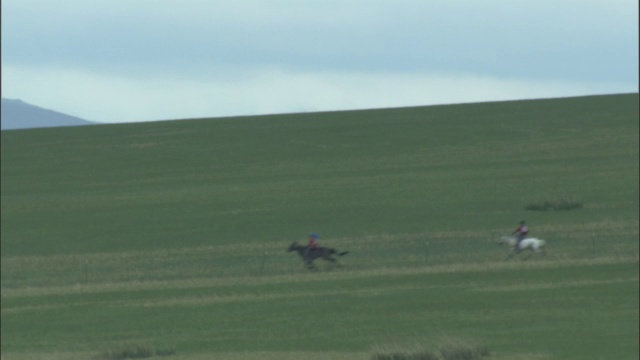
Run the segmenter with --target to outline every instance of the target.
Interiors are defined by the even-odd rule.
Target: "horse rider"
[[[528,229],[526,225],[524,220],[521,220],[518,227],[512,234],[512,235],[517,234],[516,239],[516,243],[514,246],[516,250],[519,250],[519,245],[521,241],[525,239],[525,238],[528,234]]]
[[[310,255],[316,248],[317,250],[317,239],[319,239],[321,237],[317,234],[312,232],[309,236],[307,250],[307,255]]]

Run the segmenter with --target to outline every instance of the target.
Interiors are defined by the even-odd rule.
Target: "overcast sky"
[[[203,0],[2,0],[2,98],[16,99],[95,122],[121,122],[407,106],[584,95],[638,92],[638,0]]]

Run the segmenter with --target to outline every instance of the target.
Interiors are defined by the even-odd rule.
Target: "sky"
[[[1,0],[2,96],[93,121],[111,123],[414,106],[638,92],[639,77],[638,0],[184,0]]]

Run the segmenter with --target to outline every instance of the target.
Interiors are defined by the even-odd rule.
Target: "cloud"
[[[481,2],[454,0],[370,0],[240,0],[236,1],[100,0],[7,0],[2,2],[2,95],[96,121],[115,122],[293,112],[407,106],[638,91],[638,3],[625,0],[488,0]]]
[[[318,72],[296,72],[278,68],[242,69],[235,75],[222,71],[196,80],[170,76],[145,79],[108,76],[68,69],[11,67],[3,79],[3,94],[5,83],[12,83],[14,97],[33,104],[90,120],[110,123],[266,114],[412,106],[519,99],[541,98],[638,91],[637,84],[577,82],[542,79],[538,80],[494,77],[474,74],[389,72],[374,73],[334,71]]]
[[[3,62],[39,65],[72,66],[79,69],[131,76],[140,74],[169,72],[184,75],[218,66],[245,65],[284,67],[296,71],[346,70],[448,72],[461,70],[473,73],[487,73],[493,76],[548,76],[576,79],[596,77],[603,81],[620,81],[630,71],[637,73],[638,34],[638,5],[627,0],[535,1],[490,0],[479,2],[438,0],[425,2],[420,0],[380,1],[246,0],[229,2],[198,0],[170,1],[148,0],[129,1],[119,0],[62,0],[54,3],[44,0],[7,0],[3,3]],[[602,64],[612,64],[603,70]]]

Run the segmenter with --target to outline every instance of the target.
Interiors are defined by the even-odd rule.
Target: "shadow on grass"
[[[529,204],[525,206],[525,211],[543,211],[566,210],[572,210],[579,209],[583,207],[583,203],[582,202],[564,198],[559,199]]]

